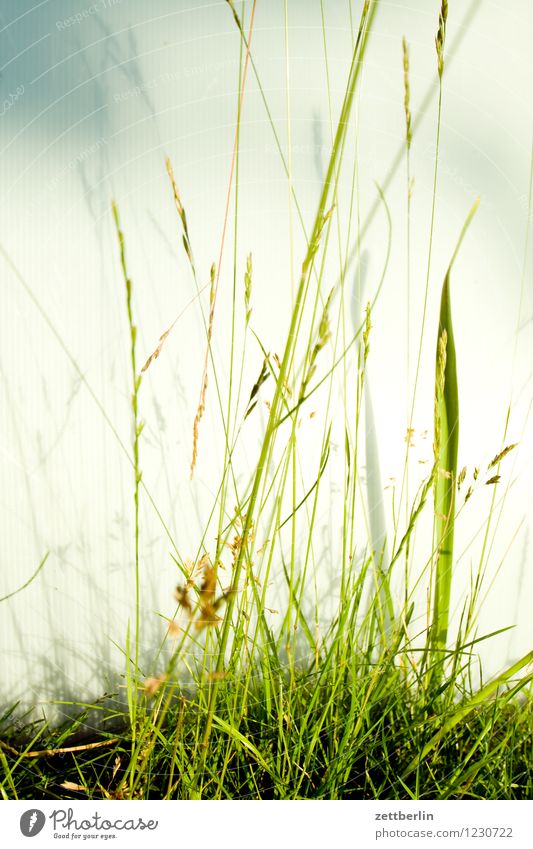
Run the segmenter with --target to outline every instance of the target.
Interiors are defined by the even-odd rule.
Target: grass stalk
[[[433,618],[431,632],[431,649],[434,662],[434,683],[440,682],[447,643],[453,568],[453,553],[455,522],[455,504],[457,484],[457,461],[459,438],[459,399],[456,354],[452,318],[450,286],[451,271],[464,236],[479,205],[479,199],[474,204],[463,227],[458,243],[447,271],[442,289],[438,333],[436,364],[434,428],[435,475],[434,482],[434,504],[436,543],[436,561]]]
[[[300,321],[310,277],[325,221],[327,204],[330,199],[331,186],[339,159],[339,155],[347,128],[362,59],[371,25],[379,2],[368,0],[364,7],[346,90],[327,172],[320,198],[308,250],[303,263],[284,353],[272,402],[266,429],[249,500],[242,535],[245,543],[241,548],[233,570],[231,589],[226,607],[218,651],[215,671],[219,673],[223,671],[226,649],[230,634],[233,611],[246,550],[246,542],[251,528],[258,495],[277,426],[290,363],[293,357],[296,341],[296,328]],[[219,685],[216,679],[210,691],[208,710],[203,737],[203,749],[207,752],[218,697]]]
[[[132,282],[129,276],[126,263],[124,235],[120,225],[117,203],[113,200],[112,209],[119,244],[120,258],[120,263],[125,286],[127,315],[130,334],[130,349],[131,383],[132,387],[131,402],[133,433],[132,443],[133,447],[134,497],[134,544],[135,610],[134,657],[134,678],[136,682],[139,677],[140,608],[139,540],[140,533],[139,512],[139,494],[142,475],[139,454],[139,441],[144,425],[139,416],[139,392],[143,376],[138,372],[136,355],[137,329],[133,316],[132,297]],[[135,744],[138,697],[135,683],[131,705],[131,717],[133,742]]]
[[[419,755],[410,762],[402,777],[407,777],[428,755],[444,738],[449,732],[461,722],[477,707],[488,701],[497,691],[526,667],[533,662],[533,651],[531,651],[482,688],[468,701],[453,712],[452,716],[447,719],[439,730],[423,748]],[[529,674],[518,685],[519,689],[523,689],[533,676]]]

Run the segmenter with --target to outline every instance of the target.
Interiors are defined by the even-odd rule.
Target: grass
[[[331,153],[293,294],[282,356],[269,353],[269,346],[254,329],[254,265],[248,253],[239,284],[238,213],[240,126],[248,67],[255,76],[276,134],[252,50],[255,1],[246,26],[245,8],[229,2],[241,38],[236,130],[218,264],[212,266],[206,287],[194,255],[186,212],[169,159],[167,169],[181,237],[198,297],[208,288],[210,304],[203,314],[206,348],[199,403],[191,434],[192,474],[202,451],[201,419],[210,400],[208,374],[213,374],[225,459],[205,529],[192,560],[182,558],[160,511],[156,511],[172,543],[177,574],[176,609],[162,643],[154,648],[152,669],[141,668],[140,500],[153,498],[142,475],[142,376],[164,352],[171,324],[140,372],[137,366],[135,294],[126,264],[127,235],[121,229],[116,203],[113,212],[130,339],[134,543],[134,616],[124,642],[126,700],[110,693],[93,705],[64,704],[72,718],[59,728],[19,716],[15,705],[0,719],[0,788],[4,798],[223,799],[378,799],[533,798],[532,651],[486,683],[477,661],[478,645],[506,630],[480,636],[476,626],[494,498],[489,511],[479,568],[452,628],[451,614],[457,491],[464,478],[457,465],[460,420],[458,380],[461,366],[455,351],[451,297],[453,263],[478,204],[473,205],[444,279],[436,346],[434,465],[410,499],[407,448],[404,481],[388,539],[375,532],[362,476],[379,468],[379,456],[363,438],[363,410],[369,422],[369,363],[372,357],[374,308],[389,266],[392,220],[382,187],[369,216],[380,210],[388,242],[375,295],[360,316],[352,316],[348,269],[354,255],[359,259],[358,293],[367,220],[361,219],[356,138],[352,139],[352,113],[379,1],[363,3],[340,115],[332,131]],[[340,590],[327,600],[334,613],[325,619],[319,589],[318,516],[329,495],[327,480],[336,417],[335,388],[342,388],[342,536],[336,568]],[[413,394],[406,407],[409,430],[421,371],[435,366],[423,361],[433,244],[437,234],[437,182],[448,5],[443,1],[437,24],[437,136],[427,265]],[[216,360],[213,348],[218,287],[225,251],[233,187],[235,191],[232,314],[228,364]],[[411,115],[408,46],[403,40],[407,175],[407,300],[411,300],[412,185],[410,156],[418,120]],[[251,475],[244,479],[239,453],[244,426],[267,400],[268,415]],[[313,398],[322,435],[315,456],[301,446],[300,430]],[[291,157],[285,165],[289,189],[291,258],[295,224],[304,222],[293,185]],[[497,487],[499,465],[515,446],[506,445],[487,468],[486,483]],[[420,523],[430,516],[434,532],[425,552],[414,542]],[[270,609],[269,584],[282,577],[284,608]],[[247,390],[245,364],[257,360],[257,378]],[[354,187],[347,211],[339,189],[344,179]],[[327,283],[334,249],[339,272],[337,284]],[[328,51],[322,7],[326,69]],[[288,15],[284,8],[288,58]],[[341,223],[350,222],[344,239]]]
[[[438,333],[436,362],[434,427],[435,479],[434,483],[436,548],[436,568],[432,644],[432,652],[445,656],[448,639],[448,631],[453,570],[453,557],[457,483],[458,475],[457,469],[459,438],[459,398],[456,351],[453,330],[451,302],[451,275],[453,264],[466,231],[479,205],[477,200],[469,214],[456,249],[449,266],[442,289]]]
[[[423,688],[408,683],[395,655],[391,651],[372,663],[351,656],[351,668],[339,669],[333,655],[317,669],[298,673],[289,689],[283,670],[265,680],[264,667],[256,666],[251,680],[225,681],[219,692],[218,711],[212,724],[209,751],[200,777],[195,762],[208,707],[208,691],[198,692],[195,697],[182,690],[167,713],[162,727],[156,719],[161,703],[148,712],[138,740],[137,766],[132,770],[131,734],[125,727],[120,734],[104,731],[106,725],[116,725],[116,711],[102,709],[100,740],[107,737],[111,744],[92,749],[81,737],[76,740],[77,751],[68,752],[65,745],[72,733],[72,723],[51,733],[22,728],[18,736],[31,738],[31,748],[19,750],[17,738],[4,737],[4,795],[8,798],[114,799],[139,798],[183,799],[197,793],[201,782],[202,798],[319,799],[481,799],[486,798],[531,799],[533,781],[531,752],[533,709],[525,691],[523,703],[512,698],[513,690],[496,698],[485,691],[467,713],[456,704],[442,711],[442,700],[424,698]],[[470,695],[465,689],[461,697],[466,704]],[[347,723],[339,722],[339,713],[347,717]],[[235,705],[242,713],[235,721]],[[88,711],[78,718],[87,720]],[[434,739],[437,727],[441,737]]]

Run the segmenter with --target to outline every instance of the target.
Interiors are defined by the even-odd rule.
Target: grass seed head
[[[197,630],[200,630],[207,626],[217,625],[221,621],[216,612],[218,605],[215,599],[217,580],[215,567],[212,565],[208,555],[204,555],[201,562],[203,562],[203,580],[199,590],[199,609],[195,624]]]
[[[509,453],[517,447],[517,442],[504,448],[500,453],[495,456],[489,464],[487,468],[489,470],[500,463]]]
[[[301,385],[299,397],[300,402],[304,398],[308,384],[312,378],[316,371],[316,361],[320,352],[325,346],[331,337],[330,326],[329,311],[334,291],[332,288],[325,303],[318,330],[317,340],[310,356],[308,368]]]
[[[215,296],[215,288],[216,272],[216,268],[215,263],[212,263],[210,271],[210,307],[212,307],[214,302]]]
[[[245,275],[244,277],[245,291],[245,302],[246,324],[248,324],[251,316],[251,308],[250,304],[251,300],[252,278],[252,255],[251,253],[247,255]]]
[[[370,335],[372,327],[371,320],[371,305],[369,300],[366,306],[365,317],[365,326],[363,332],[364,358],[364,363],[366,364],[368,357],[370,349],[369,343]]]
[[[150,698],[156,695],[159,690],[163,685],[167,679],[166,675],[162,675],[158,677],[151,677],[146,679],[143,687],[145,695]]]
[[[174,596],[177,603],[191,616],[192,614],[192,607],[190,599],[188,593],[189,589],[189,585],[181,586],[183,585],[178,585],[175,590]]]
[[[182,634],[182,630],[178,623],[173,619],[169,621],[168,629],[168,633],[170,637],[174,639],[178,638]]]
[[[439,25],[435,41],[437,54],[439,79],[440,77],[442,79],[444,68],[444,51],[446,35],[446,28],[448,13],[448,4],[447,0],[442,0],[441,10],[439,16]]]
[[[199,401],[193,425],[193,447],[190,471],[190,478],[193,478],[198,456],[199,426],[205,410],[205,404],[208,385],[208,358],[213,333],[214,313],[216,294],[216,268],[213,262],[210,272],[210,305],[209,322],[207,336],[207,349]]]
[[[182,240],[184,248],[190,264],[194,272],[195,267],[194,262],[188,228],[187,216],[184,208],[181,199],[177,186],[170,158],[166,157],[166,168],[171,184],[175,204],[178,215],[181,221],[183,233],[182,234]]]
[[[235,8],[234,4],[232,0],[226,0],[226,2],[230,8],[232,12],[235,22],[239,30],[242,32],[242,24],[238,14]]]
[[[251,413],[257,404],[259,391],[270,375],[267,358],[265,357],[260,374],[252,388],[246,412],[244,418],[246,419]]]
[[[408,150],[411,148],[412,134],[410,104],[410,93],[409,70],[409,48],[405,37],[404,36],[402,41],[403,53],[404,86],[404,107],[406,126],[406,142]]]

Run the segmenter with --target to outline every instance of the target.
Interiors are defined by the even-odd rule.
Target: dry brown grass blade
[[[87,787],[72,782],[67,780],[59,785],[63,789],[74,792],[79,792],[88,793]]]
[[[151,677],[146,679],[143,687],[145,695],[150,698],[157,694],[157,693],[166,682],[168,676],[164,675],[161,675],[157,677]]]
[[[157,347],[154,351],[148,358],[141,370],[141,373],[144,373],[148,368],[152,362],[154,360],[158,358],[161,352],[164,342],[170,333],[174,326],[175,320],[166,331],[160,336],[159,341]]]
[[[32,758],[50,756],[54,756],[62,754],[87,751],[114,745],[120,742],[120,738],[113,738],[113,739],[82,745],[52,749],[37,750],[26,752],[21,752],[3,741],[0,740],[0,747],[14,756],[21,758]]]

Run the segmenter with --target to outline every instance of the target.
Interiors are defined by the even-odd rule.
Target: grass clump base
[[[530,698],[509,701],[509,690],[471,709],[414,769],[412,764],[434,736],[469,700],[468,694],[442,711],[442,703],[428,702],[421,690],[408,683],[399,668],[365,665],[363,659],[355,681],[332,666],[298,672],[290,686],[281,678],[269,688],[270,700],[265,701],[265,683],[259,676],[251,687],[237,681],[219,688],[220,712],[216,714],[200,777],[194,769],[202,743],[198,733],[205,719],[209,688],[202,688],[194,696],[176,693],[163,725],[156,733],[153,710],[140,715],[135,745],[126,720],[110,709],[104,728],[110,724],[114,729],[90,738],[76,734],[79,722],[87,719],[87,710],[54,732],[29,728],[15,736],[5,738],[0,755],[4,765],[3,790],[4,798],[31,799],[367,799],[394,800],[419,799],[532,799],[533,786],[533,704]]]

